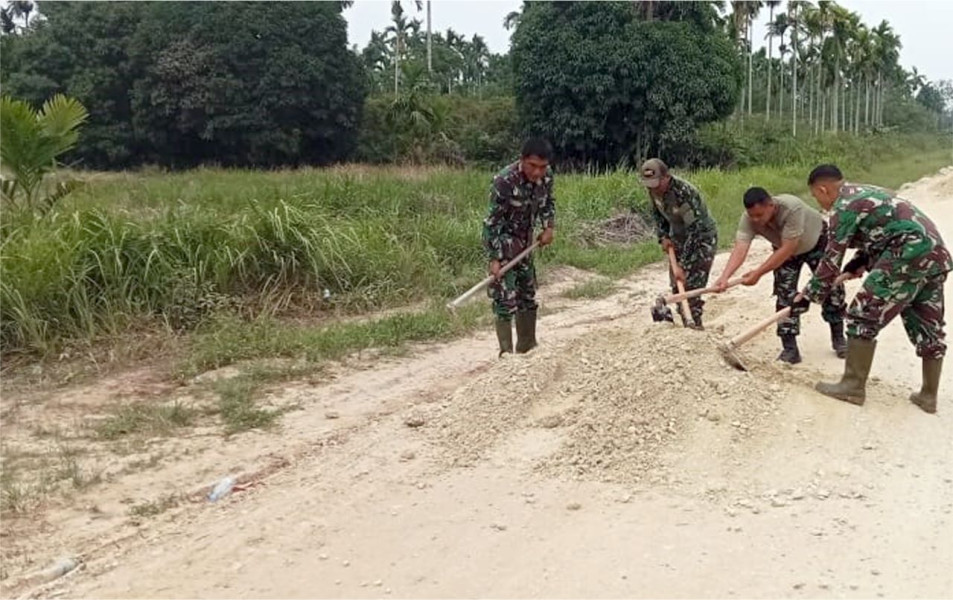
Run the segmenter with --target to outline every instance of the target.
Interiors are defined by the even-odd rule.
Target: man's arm
[[[657,240],[661,243],[663,239],[667,239],[670,238],[670,224],[663,214],[658,208],[652,198],[650,192],[649,199],[652,209],[652,213],[655,223],[655,229]]]
[[[805,206],[798,204],[787,216],[782,227],[782,243],[759,267],[745,274],[742,284],[747,285],[754,285],[764,275],[777,269],[793,256],[805,231],[807,212]]]
[[[715,287],[720,288],[726,288],[728,280],[740,267],[744,263],[750,248],[751,240],[746,240],[736,239],[727,263],[722,273],[715,283]],[[721,289],[718,291],[725,291]]]
[[[553,191],[554,181],[552,175],[548,175],[545,183],[546,189],[546,195],[539,209],[538,218],[543,230],[538,238],[541,246],[547,245],[553,241],[553,232],[555,225],[555,218],[556,212],[555,199]]]
[[[490,263],[490,272],[495,275],[498,273],[503,256],[503,247],[502,242],[504,221],[505,217],[503,209],[507,200],[506,189],[506,182],[496,177],[491,186],[488,215],[483,222],[482,240],[485,255]]]
[[[785,263],[795,252],[800,239],[795,238],[793,239],[784,239],[781,246],[774,251],[759,267],[745,274],[743,284],[748,285],[755,285],[761,277],[768,273],[773,271]]]
[[[834,281],[840,273],[840,267],[849,244],[858,230],[858,226],[864,216],[863,211],[853,209],[851,203],[835,211],[830,218],[829,229],[829,237],[824,256],[821,260],[806,288],[804,294],[807,299],[816,303],[823,302],[830,294],[834,285]]]

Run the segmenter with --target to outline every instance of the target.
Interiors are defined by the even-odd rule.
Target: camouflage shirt
[[[532,243],[534,225],[538,222],[545,228],[553,227],[555,223],[555,199],[553,195],[553,174],[551,169],[547,169],[546,174],[537,184],[525,179],[518,161],[501,170],[494,178],[491,186],[489,212],[483,224],[483,245],[488,259],[509,260],[521,252]]]
[[[817,302],[827,297],[839,272],[847,248],[855,248],[867,258],[867,269],[878,263],[883,270],[890,269],[900,274],[917,273],[921,277],[928,277],[953,270],[953,261],[934,223],[914,205],[885,189],[874,186],[844,183],[832,208],[829,229],[829,239],[825,254],[808,285],[807,295],[810,300]]]
[[[666,237],[676,241],[684,240],[702,234],[706,236],[717,229],[714,221],[711,217],[699,191],[691,184],[675,176],[671,176],[668,190],[660,197],[650,194],[652,210],[656,225],[656,233],[659,241]]]

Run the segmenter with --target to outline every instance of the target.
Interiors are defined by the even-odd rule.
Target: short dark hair
[[[843,175],[839,168],[832,164],[822,164],[815,167],[810,173],[808,179],[808,185],[813,185],[821,180],[834,180],[838,181],[843,180]]]
[[[750,208],[767,201],[771,200],[771,196],[764,188],[758,187],[751,187],[744,193],[743,202],[746,209]]]
[[[535,156],[548,161],[551,159],[552,151],[552,147],[546,139],[539,137],[531,137],[524,142],[521,152],[521,158],[525,158],[531,156]]]

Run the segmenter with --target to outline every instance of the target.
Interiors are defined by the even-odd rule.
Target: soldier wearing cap
[[[664,251],[674,248],[677,261],[675,271],[670,270],[670,281],[673,293],[677,293],[677,282],[681,281],[686,289],[704,288],[707,284],[717,247],[717,228],[699,192],[693,185],[682,179],[671,175],[666,164],[657,157],[644,162],[641,168],[641,182],[648,190],[652,204],[652,213],[655,221],[657,238]],[[693,327],[701,329],[704,302],[699,296],[688,300]],[[680,306],[678,310],[684,324],[688,325],[688,315],[683,315]],[[673,320],[669,309],[668,319]]]

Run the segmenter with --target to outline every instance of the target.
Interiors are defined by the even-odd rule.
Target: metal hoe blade
[[[724,360],[731,366],[739,370],[747,372],[749,369],[736,351],[738,349],[729,342],[718,344],[718,349]]]

